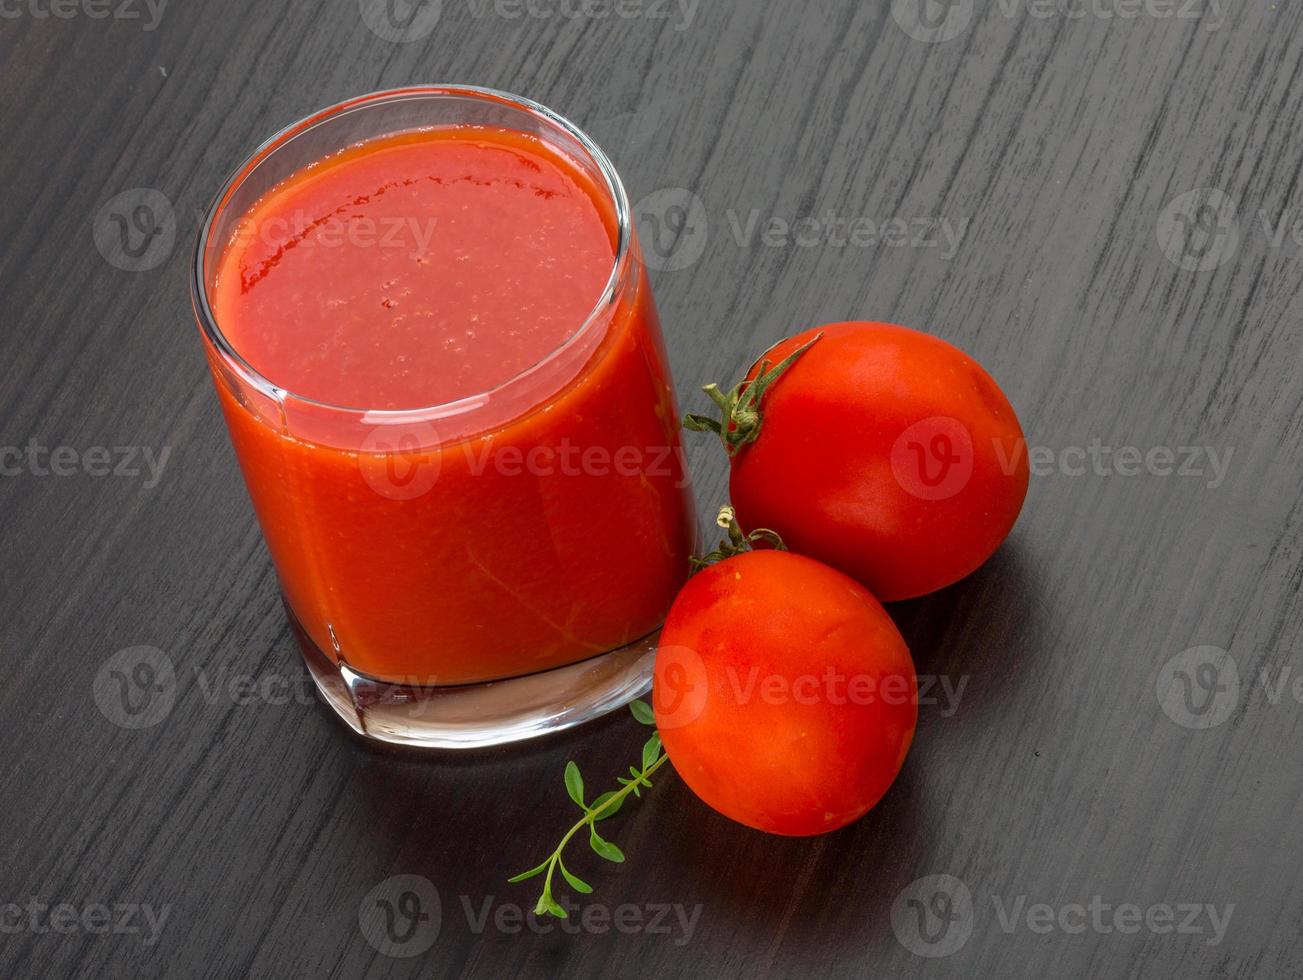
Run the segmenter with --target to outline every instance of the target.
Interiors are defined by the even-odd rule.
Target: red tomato
[[[654,670],[653,707],[664,748],[679,775],[702,800],[734,821],[775,834],[802,836],[834,830],[859,818],[881,798],[898,774],[915,731],[917,703],[915,670],[904,641],[883,608],[861,585],[839,572],[809,558],[777,550],[746,552],[703,569],[690,579],[673,604],[662,632]]]
[[[777,364],[807,342],[815,342],[763,391],[752,441],[736,446],[731,466],[730,497],[744,526],[774,528],[792,550],[821,560],[855,577],[885,602],[933,592],[970,574],[994,552],[1015,524],[1028,487],[1026,444],[1013,408],[995,382],[976,361],[943,340],[906,328],[882,323],[848,322],[818,327],[781,342],[764,356]],[[738,431],[736,412],[730,426]]]

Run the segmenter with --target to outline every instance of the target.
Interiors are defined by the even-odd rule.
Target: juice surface
[[[697,527],[679,444],[678,415],[652,298],[635,252],[616,297],[581,334],[576,334],[604,294],[614,258],[614,210],[578,165],[524,134],[467,127],[405,134],[354,146],[292,176],[261,199],[239,225],[216,265],[209,295],[219,325],[236,350],[267,379],[297,395],[270,404],[210,350],[220,401],[287,603],[313,642],[328,656],[376,679],[427,685],[458,684],[512,676],[573,662],[622,646],[656,630],[687,573]],[[325,410],[312,403],[403,410],[476,395],[507,383],[467,412],[395,427],[371,413]]]
[[[400,134],[351,147],[312,166],[264,198],[244,219],[219,268],[213,307],[229,340],[253,367],[280,387],[315,401],[356,408],[397,409],[436,405],[492,389],[547,356],[582,326],[604,290],[614,261],[613,231],[578,169],[534,138],[510,131],[464,128]]]

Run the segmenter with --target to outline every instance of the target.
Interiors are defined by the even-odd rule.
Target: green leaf
[[[631,711],[636,720],[642,724],[655,726],[655,719],[653,710],[643,700],[633,700],[629,706]]]
[[[508,883],[514,883],[526,880],[544,872],[550,861],[545,861],[533,869],[519,874],[508,879]]]
[[[685,415],[683,422],[684,427],[691,431],[710,431],[721,435],[721,424],[718,420],[705,416],[690,413]]]
[[[601,838],[594,829],[590,828],[590,844],[595,853],[607,860],[616,863],[621,863],[625,860],[624,853],[614,844]]]
[[[599,820],[604,820],[616,814],[620,809],[624,801],[623,796],[612,805],[598,814],[594,819]],[[618,795],[613,791],[607,791],[596,798],[592,805],[591,810],[596,811],[609,799]]]
[[[582,777],[576,763],[570,760],[565,767],[564,780],[567,791],[571,799],[582,808],[586,807],[583,798],[584,786]]]
[[[560,869],[566,881],[578,892],[585,894],[591,894],[593,890],[591,886],[565,868],[564,864],[559,863]]]
[[[550,915],[560,918],[568,918],[568,912],[556,902],[549,893],[544,893],[540,898],[534,910],[537,916]]]
[[[660,737],[658,733],[654,733],[643,746],[642,755],[642,767],[644,771],[650,767],[656,760],[659,756],[662,747]]]

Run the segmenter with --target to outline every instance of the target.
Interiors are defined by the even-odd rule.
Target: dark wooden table
[[[753,2],[447,0],[428,6],[270,0],[3,0],[0,5],[0,615],[0,977],[1027,976],[1261,977],[1303,974],[1299,740],[1303,730],[1300,348],[1303,13],[1297,5],[1196,0]],[[199,212],[228,171],[263,137],[310,110],[365,91],[421,81],[467,81],[531,95],[584,125],[614,157],[639,208],[677,380],[686,405],[704,381],[731,379],[750,355],[792,330],[838,318],[880,318],[924,328],[971,351],[1002,383],[1025,423],[1036,473],[1020,524],[997,558],[960,586],[892,609],[933,689],[903,776],[871,815],[841,832],[808,841],[767,838],[719,818],[671,776],[608,827],[630,857],[620,868],[576,855],[598,889],[576,935],[520,924],[536,890],[504,879],[545,856],[570,816],[560,777],[567,758],[608,779],[633,760],[644,731],[625,714],[527,746],[449,756],[384,751],[359,742],[311,696],[210,385],[189,306],[186,279]],[[114,671],[132,680],[146,646],[174,668],[140,728],[115,700]],[[410,891],[424,902],[415,930],[389,945],[361,926],[360,911]],[[689,444],[703,515],[723,496],[723,456],[701,436]]]

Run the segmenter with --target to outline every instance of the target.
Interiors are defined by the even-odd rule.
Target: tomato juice
[[[626,645],[656,630],[688,571],[697,528],[678,436],[678,414],[653,300],[631,231],[623,249],[619,216],[609,190],[574,159],[530,133],[490,125],[426,127],[370,138],[322,156],[278,181],[242,212],[216,246],[202,284],[222,343],[207,343],[222,410],[292,616],[323,654],[363,676],[406,684],[444,686],[512,677],[575,662]]]

